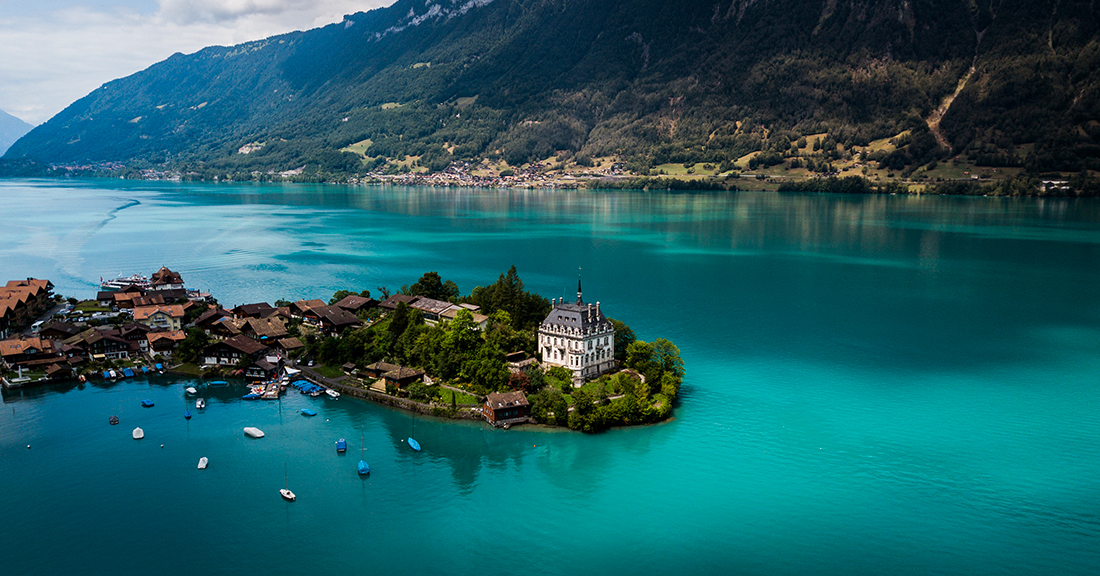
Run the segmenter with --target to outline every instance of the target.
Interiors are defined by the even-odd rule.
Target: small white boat
[[[206,406],[206,401],[202,398],[198,398],[195,405],[197,409],[204,409]]]
[[[134,439],[138,440],[144,438],[144,431],[139,427],[138,427],[134,429],[132,434]]]
[[[296,501],[296,495],[291,491],[287,487],[279,490],[280,493],[283,498],[288,501]]]
[[[245,434],[251,437],[256,438],[264,438],[264,432],[258,428],[252,427],[246,427],[243,429]]]
[[[325,392],[330,398],[337,399],[340,397],[340,393],[333,389],[327,389]]]
[[[208,462],[208,458],[206,457],[201,457],[198,463],[198,464],[197,468],[201,470],[207,468]]]
[[[185,392],[190,395],[194,395],[197,394],[197,389],[193,387],[187,387],[186,389],[185,387]]]

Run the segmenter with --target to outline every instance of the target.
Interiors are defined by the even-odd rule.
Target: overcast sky
[[[135,73],[178,52],[193,53],[208,45],[232,45],[290,31],[313,28],[340,21],[344,15],[392,4],[394,0],[0,0],[0,108],[36,126],[108,81]]]

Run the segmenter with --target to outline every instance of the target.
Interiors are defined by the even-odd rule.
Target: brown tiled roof
[[[29,349],[34,349],[42,352],[46,352],[52,350],[52,345],[49,340],[45,340],[38,338],[22,338],[0,341],[0,356],[6,357],[25,353]]]
[[[173,318],[182,318],[184,315],[183,307],[179,305],[157,305],[155,306],[146,306],[134,308],[133,315],[135,320],[144,320],[159,312],[163,313]]]
[[[199,315],[193,323],[198,326],[204,326],[208,324],[213,324],[216,320],[211,319],[228,317],[230,314],[222,308],[211,308]]]
[[[420,297],[410,304],[411,307],[426,312],[438,315],[455,306],[449,302],[424,297]]]
[[[275,309],[269,304],[265,302],[239,305],[233,309],[233,314],[238,316],[261,317],[266,317],[275,313]]]
[[[365,367],[366,370],[377,371],[385,373],[401,368],[401,366],[384,362],[375,362]]]
[[[186,337],[185,333],[181,330],[174,331],[151,332],[147,335],[147,339],[151,346],[155,342],[166,339],[174,341],[178,343],[184,340]]]
[[[420,297],[400,294],[395,294],[382,301],[379,305],[380,307],[390,309],[396,309],[398,304],[402,302],[410,304]]]
[[[492,393],[487,396],[486,403],[490,408],[495,409],[517,406],[525,406],[530,405],[523,391],[514,391],[503,393]]]
[[[331,324],[336,327],[350,326],[361,323],[358,318],[346,310],[337,306],[320,306],[310,310],[310,314],[315,314],[323,321]]]
[[[424,371],[406,367],[399,367],[386,373],[382,376],[388,379],[399,380],[418,377],[425,375]]]
[[[377,302],[371,298],[357,295],[348,295],[334,305],[353,312],[355,312]]]
[[[266,349],[266,346],[244,335],[238,335],[224,341],[224,343],[241,352],[247,354],[254,354]]]
[[[306,300],[302,299],[291,304],[292,311],[303,314],[316,308],[323,307],[325,306],[325,302],[319,299]]]
[[[276,343],[284,350],[289,351],[298,349],[304,347],[304,345],[299,339],[295,337],[287,338],[279,339]]]
[[[151,283],[153,286],[169,284],[182,284],[183,282],[179,273],[172,271],[165,267],[163,267],[151,276]]]
[[[242,326],[242,332],[247,327],[256,337],[263,338],[281,338],[287,336],[287,330],[281,319],[276,316],[271,316],[266,318],[249,318],[244,326]]]

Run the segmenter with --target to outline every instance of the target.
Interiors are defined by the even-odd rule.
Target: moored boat
[[[193,387],[188,387],[184,389],[187,394],[193,395],[197,394],[197,389]]]
[[[264,432],[258,428],[252,427],[246,427],[243,429],[245,434],[253,438],[264,438]]]
[[[203,410],[206,406],[206,401],[202,398],[200,398],[196,400],[196,409]]]
[[[135,273],[129,276],[120,275],[114,279],[108,280],[101,279],[101,286],[102,291],[119,291],[134,286],[144,289],[148,289],[151,285],[148,278]]]
[[[135,375],[132,369],[128,367],[122,370],[122,373],[123,377],[130,378],[134,377]]]
[[[307,416],[309,417],[316,416],[317,412],[311,409],[301,409],[300,412],[303,416]]]
[[[132,435],[134,439],[138,440],[144,438],[144,431],[139,427],[138,427],[133,430]]]
[[[201,457],[198,463],[197,468],[201,470],[202,469],[206,469],[208,465],[208,458],[206,457]]]
[[[364,460],[360,460],[357,466],[358,474],[362,475],[366,475],[370,474],[370,468],[368,464]]]
[[[250,393],[243,395],[242,398],[244,400],[255,400],[259,399],[262,395],[251,392]]]
[[[150,399],[146,399],[142,400],[141,405],[144,407],[152,407],[154,406],[154,402]]]
[[[338,453],[346,452],[347,446],[346,442],[344,438],[341,438],[336,441],[336,449]]]
[[[185,419],[190,420],[192,416],[191,412],[188,410],[186,410],[184,416]]]
[[[411,448],[415,451],[421,451],[421,447],[419,443],[417,441],[410,437],[411,438],[408,438],[407,442]]]
[[[211,381],[208,386],[215,387],[223,387],[228,385],[228,381]]]
[[[285,500],[290,501],[296,501],[296,495],[288,488],[286,466],[284,462],[284,488],[280,490],[280,494]]]
[[[119,422],[119,418],[115,415],[113,415],[109,417],[109,424],[114,425],[118,424]]]
[[[333,389],[327,389],[325,392],[329,397],[333,399],[337,399],[340,397],[340,393],[337,391]]]

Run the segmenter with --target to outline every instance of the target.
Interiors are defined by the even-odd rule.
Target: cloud
[[[0,108],[32,124],[43,122],[73,102],[109,81],[135,73],[178,52],[192,53],[211,45],[233,45],[295,30],[303,30],[341,21],[343,15],[391,4],[394,0],[159,0],[159,11],[148,6],[99,9],[88,7],[64,8],[16,9],[0,1]]]

